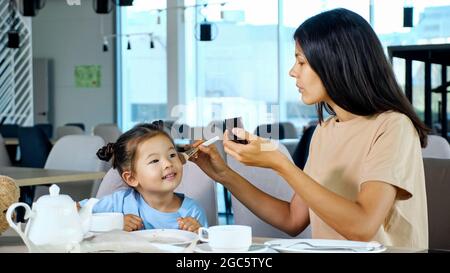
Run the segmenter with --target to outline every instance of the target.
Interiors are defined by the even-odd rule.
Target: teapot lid
[[[39,198],[36,203],[39,206],[63,206],[68,205],[72,206],[74,202],[70,196],[66,195],[59,194],[60,190],[60,188],[55,184],[53,184],[49,189],[49,195],[45,195]]]

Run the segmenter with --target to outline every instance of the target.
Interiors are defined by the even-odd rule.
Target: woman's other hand
[[[278,143],[253,135],[240,128],[233,128],[232,133],[239,138],[247,140],[249,144],[239,144],[230,140],[229,136],[230,132],[227,130],[224,134],[224,151],[240,162],[246,165],[259,167],[276,169],[276,166],[287,159],[278,149]]]
[[[208,176],[214,180],[219,182],[223,182],[229,175],[232,171],[225,162],[217,150],[215,145],[206,146],[200,145],[205,141],[197,141],[191,146],[195,147],[199,147],[199,151],[189,159],[191,161],[198,165]]]
[[[200,227],[200,226],[199,222],[195,219],[191,217],[185,217],[183,218],[179,218],[177,219],[179,227],[182,230],[184,230],[196,233]]]
[[[124,217],[124,231],[128,231],[128,232],[142,229],[144,226],[141,218],[135,215],[130,214],[126,214]]]

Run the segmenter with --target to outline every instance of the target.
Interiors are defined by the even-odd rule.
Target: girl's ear
[[[127,184],[131,187],[137,187],[139,183],[138,182],[136,178],[135,178],[130,170],[127,170],[122,173],[122,178],[126,183]]]

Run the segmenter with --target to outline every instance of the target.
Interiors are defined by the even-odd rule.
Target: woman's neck
[[[173,192],[163,193],[147,192],[140,190],[139,191],[139,192],[143,198],[146,203],[153,208],[159,211],[164,212],[175,212],[179,209],[181,205],[181,201],[179,197],[175,194]]]
[[[336,114],[337,119],[339,122],[343,122],[351,120],[359,116],[354,114],[353,114],[343,109],[334,103],[335,102],[332,102],[328,103]]]

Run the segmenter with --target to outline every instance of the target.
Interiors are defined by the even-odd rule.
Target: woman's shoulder
[[[394,111],[386,111],[375,116],[375,121],[381,126],[386,128],[390,128],[394,127],[399,128],[409,128],[414,129],[414,126],[412,122],[408,116],[402,113]]]

